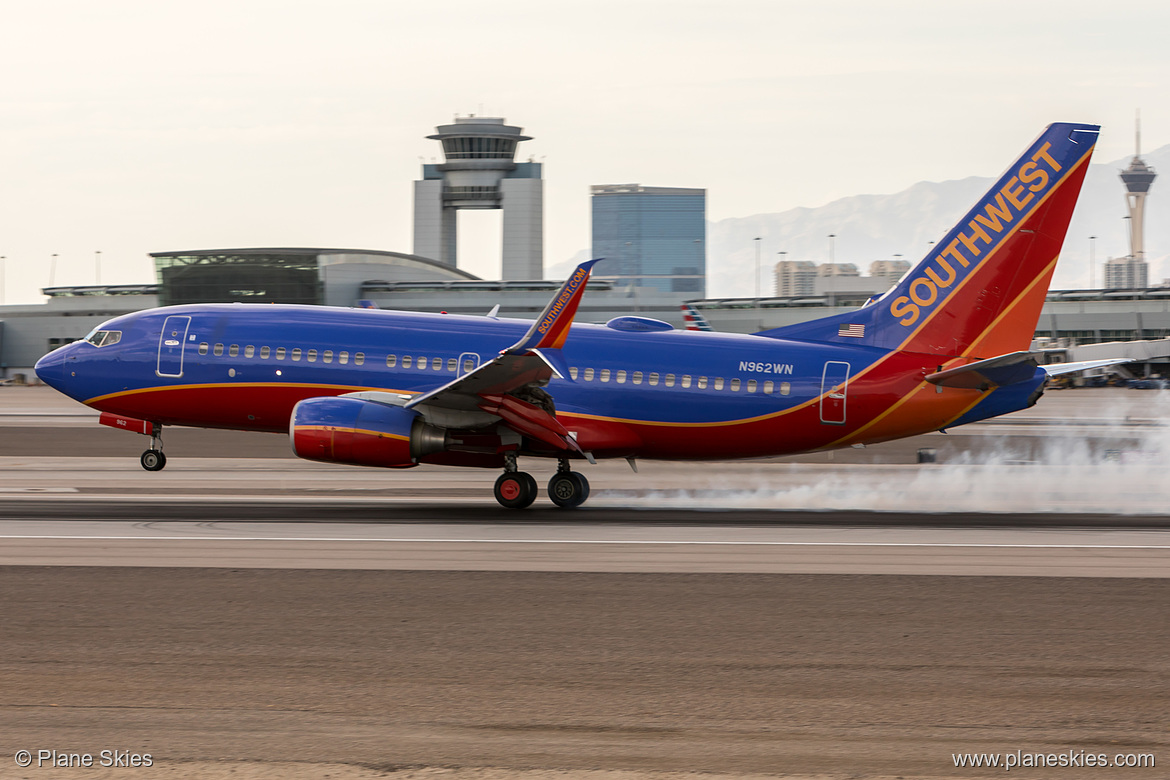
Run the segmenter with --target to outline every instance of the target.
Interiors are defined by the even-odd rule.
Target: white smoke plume
[[[979,426],[991,445],[970,453],[952,452],[935,464],[909,465],[805,463],[762,463],[750,471],[714,472],[708,477],[690,479],[690,488],[649,492],[609,491],[592,503],[614,506],[693,509],[846,510],[934,513],[940,512],[1170,514],[1170,391],[1132,391],[1113,399],[1090,419],[1061,419],[1032,416],[1015,425]]]

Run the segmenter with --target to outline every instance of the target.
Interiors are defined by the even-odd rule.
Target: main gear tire
[[[556,474],[551,478],[548,484],[548,494],[553,503],[562,508],[574,508],[580,506],[588,499],[590,490],[588,480],[579,473],[570,471]]]
[[[535,480],[529,473],[518,472],[506,472],[497,479],[494,488],[494,494],[497,501],[506,508],[515,509],[521,509],[530,506],[536,499],[538,492],[538,488]]]

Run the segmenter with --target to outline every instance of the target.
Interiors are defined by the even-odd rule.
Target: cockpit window
[[[117,343],[121,340],[122,332],[113,330],[95,330],[88,335],[85,340],[97,347],[109,346]]]

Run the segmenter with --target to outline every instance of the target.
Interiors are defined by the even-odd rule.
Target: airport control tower
[[[414,182],[414,254],[457,267],[457,211],[461,209],[503,209],[502,278],[506,280],[534,280],[543,278],[543,191],[542,164],[535,162],[514,162],[517,144],[531,138],[521,134],[522,127],[506,125],[504,118],[471,116],[455,118],[453,124],[441,125],[427,138],[441,141],[445,163],[424,165],[422,179]]]
[[[1140,156],[1140,115],[1137,119],[1135,138],[1135,155],[1128,168],[1121,172],[1120,177],[1126,187],[1127,193],[1126,197],[1130,224],[1130,256],[1133,262],[1145,263],[1145,256],[1143,238],[1143,226],[1145,199],[1152,183],[1156,177],[1156,172]]]

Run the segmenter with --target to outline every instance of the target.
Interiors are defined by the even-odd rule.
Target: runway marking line
[[[590,540],[435,538],[395,538],[291,537],[169,536],[98,536],[76,535],[0,535],[0,539],[17,540],[155,541],[213,541],[268,542],[423,543],[470,544],[543,544],[728,546],[908,547],[943,548],[982,548],[1144,550],[1170,550],[1170,545],[1039,544],[1035,543],[894,542],[824,542],[802,541],[711,541],[691,540],[669,541],[641,540]]]

